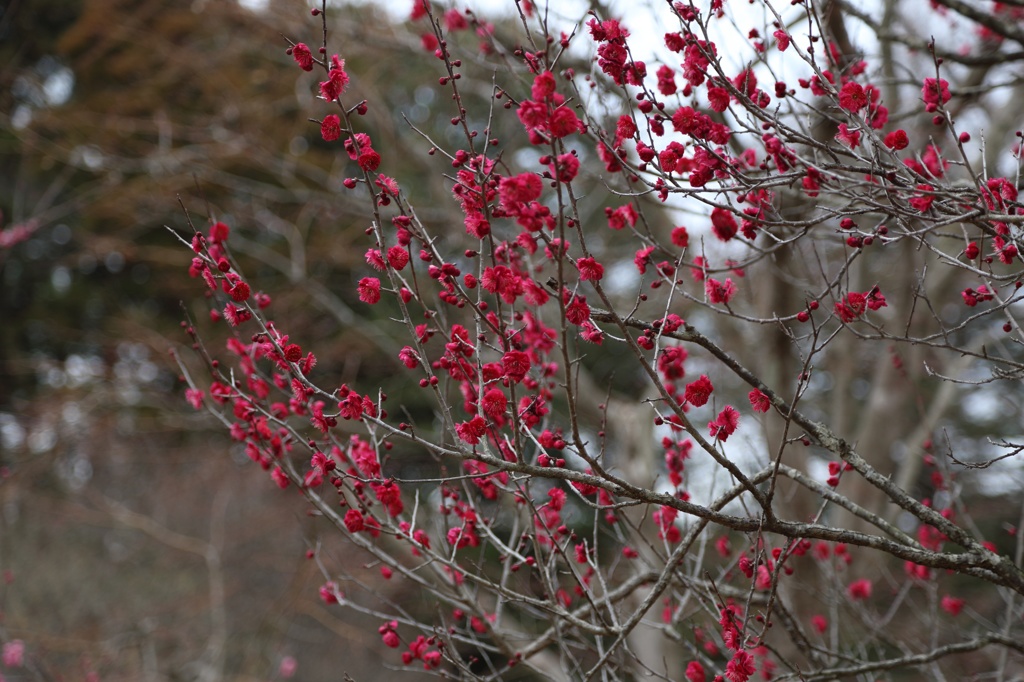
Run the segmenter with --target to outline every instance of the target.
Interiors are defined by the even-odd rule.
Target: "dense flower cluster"
[[[597,638],[618,666],[627,666],[621,644],[660,598],[667,632],[687,642],[686,680],[771,678],[782,654],[766,644],[784,630],[805,650],[843,624],[804,605],[770,634],[788,575],[819,571],[829,579],[828,604],[862,615],[884,596],[883,582],[850,578],[851,545],[870,547],[903,560],[908,595],[947,568],[1017,589],[1013,573],[942,509],[899,490],[845,439],[817,420],[825,384],[855,376],[849,356],[836,370],[831,346],[862,339],[988,357],[958,338],[975,316],[1011,312],[1019,284],[1021,206],[1014,181],[971,174],[964,188],[951,183],[967,166],[964,135],[922,135],[912,117],[952,129],[952,90],[944,77],[926,78],[912,108],[889,115],[876,65],[772,19],[747,34],[752,53],[736,68],[712,37],[726,3],[674,3],[664,43],[673,59],[648,69],[624,20],[591,16],[583,30],[501,51],[496,29],[471,12],[416,0],[410,19],[432,28],[420,38],[443,70],[437,81],[455,104],[451,136],[429,149],[446,181],[448,221],[418,210],[398,177],[404,167],[385,145],[386,129],[366,124],[367,103],[352,102],[345,60],[294,42],[289,53],[303,72],[319,67],[320,138],[338,153],[345,191],[367,190],[364,254],[339,295],[358,316],[397,323],[406,334],[390,353],[399,374],[432,405],[433,418],[388,409],[384,390],[318,386],[315,357],[269,319],[270,298],[245,280],[229,248],[231,229],[219,221],[193,237],[190,275],[205,282],[213,321],[226,323],[231,371],[210,359],[210,386],[191,380],[184,396],[193,408],[218,411],[241,449],[282,488],[297,491],[377,564],[383,577],[433,590],[439,622],[427,624],[397,608],[378,619],[380,641],[407,665],[461,670],[460,646],[483,656],[494,671],[555,650],[556,637],[573,637],[574,670],[605,663]],[[459,38],[476,34],[485,60],[499,54],[521,72],[493,84],[492,110],[476,119],[461,77],[469,67],[450,53]],[[842,498],[851,476],[868,481],[917,522],[916,536]],[[944,506],[957,489],[948,470],[931,464],[927,481]],[[391,449],[429,454],[441,478],[419,474]],[[583,79],[567,63],[577,43],[593,51],[594,72]],[[903,356],[892,349],[869,357],[910,385]],[[802,75],[792,90],[765,65],[791,57]],[[785,478],[814,501],[791,514],[778,483]],[[928,289],[925,272],[942,267],[969,281]],[[319,594],[326,604],[352,602],[328,574]],[[873,527],[863,532],[830,525],[847,510]],[[897,278],[914,252],[934,258],[916,266],[920,282]],[[946,594],[931,605],[955,617],[966,601]],[[559,620],[557,634],[534,634],[538,614]],[[594,103],[585,98],[584,87],[628,97]],[[951,541],[968,550],[955,561],[941,552]],[[514,128],[519,147],[491,135]],[[791,11],[806,22],[810,3],[796,2]],[[938,328],[918,332],[927,308]],[[732,530],[712,542],[705,525]],[[713,559],[692,555],[702,537]],[[824,670],[839,654],[806,663]],[[525,22],[534,16],[531,3],[518,3]],[[719,473],[691,475],[695,462]]]

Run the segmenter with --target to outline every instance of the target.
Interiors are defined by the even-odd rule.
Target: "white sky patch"
[[[74,75],[71,69],[64,66],[60,66],[45,79],[42,86],[45,100],[49,106],[59,106],[65,103],[70,99],[73,89],[75,80]]]
[[[828,461],[819,457],[812,456],[807,458],[807,475],[814,480],[820,482],[826,482],[830,475],[828,467]]]
[[[0,413],[0,442],[6,450],[13,450],[20,447],[26,440],[26,431],[21,425],[15,416],[9,413]]]
[[[32,111],[31,107],[24,105],[18,105],[15,109],[11,117],[11,125],[16,130],[22,130],[30,124],[32,119]]]
[[[692,503],[707,505],[737,482],[712,458],[695,443],[685,464],[685,477],[684,488],[690,495]],[[747,475],[768,465],[767,446],[761,425],[757,418],[743,413],[737,429],[721,446],[727,458]],[[694,409],[688,414],[699,430],[703,424],[703,434],[709,439],[706,423],[715,419],[718,411],[708,405]],[[666,425],[655,430],[655,441],[660,444],[660,440],[667,436],[675,440],[687,438],[684,434],[675,433]],[[666,475],[660,492],[672,492]],[[660,456],[665,455],[660,446],[657,450]]]
[[[635,291],[640,282],[640,275],[632,261],[625,259],[610,263],[603,280],[604,287],[613,295],[620,296],[631,294]]]
[[[964,395],[960,402],[961,408],[970,421],[976,422],[988,422],[997,419],[1001,414],[1001,397],[993,391],[979,390]]]
[[[1024,452],[1001,461],[985,469],[978,469],[973,472],[976,487],[987,496],[995,496],[1019,493],[1024,486]],[[992,459],[1007,454],[1006,450],[989,444],[981,455],[981,459]],[[1024,434],[1010,440],[1014,442],[1024,442]]]
[[[266,10],[269,5],[269,0],[237,0],[239,5],[246,9],[255,12],[262,12]]]

